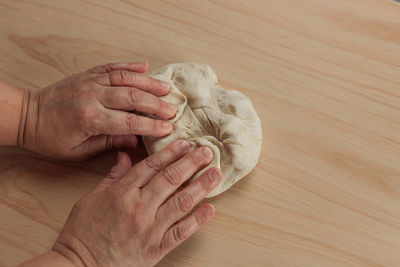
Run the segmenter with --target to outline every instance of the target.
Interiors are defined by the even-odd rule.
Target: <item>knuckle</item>
[[[156,119],[152,119],[151,122],[152,120],[151,126],[154,131],[154,132],[158,132],[163,131],[163,128],[160,121]]]
[[[187,228],[183,223],[182,225],[178,225],[174,228],[173,229],[173,237],[175,241],[181,241],[185,239],[188,234],[188,232]]]
[[[138,89],[132,88],[128,88],[127,91],[128,95],[128,99],[129,99],[131,105],[135,107],[136,106],[141,103],[142,103],[143,99],[143,95],[141,94],[140,93]]]
[[[115,147],[114,140],[113,136],[107,135],[106,138],[105,146],[107,150],[110,150]],[[114,178],[114,179],[118,178],[116,174],[118,173],[115,170],[115,168],[112,168],[109,173],[108,175],[113,175],[108,178]]]
[[[107,72],[110,72],[118,69],[119,68],[119,64],[117,63],[109,63],[105,65],[105,68]]]
[[[148,157],[145,161],[146,166],[153,170],[157,172],[160,172],[163,168],[163,163],[162,161],[157,155],[153,155],[153,156]]]
[[[116,80],[120,82],[118,83],[126,83],[130,81],[131,77],[130,72],[126,70],[122,70],[114,71],[112,70],[110,73],[111,78]]]
[[[182,213],[187,213],[192,209],[194,201],[192,196],[188,193],[187,192],[184,192],[176,194],[175,200],[175,204],[178,210]]]
[[[201,188],[203,191],[203,192],[207,193],[211,191],[212,189],[210,184],[210,180],[207,176],[206,178],[200,179],[200,184]]]
[[[200,157],[198,153],[191,153],[187,155],[187,157],[190,162],[190,163],[193,168],[197,168],[202,164],[202,160],[203,160],[201,156]]]
[[[181,158],[183,155],[182,151],[179,147],[175,145],[176,143],[172,144],[171,143],[168,147],[167,145],[166,151],[170,154],[175,158]]]
[[[170,185],[175,186],[179,185],[181,180],[181,175],[177,168],[176,167],[172,165],[162,171],[162,176]]]
[[[195,219],[195,223],[198,225],[202,225],[204,223],[205,219],[205,215],[202,214],[204,213],[200,213],[200,214],[193,215],[194,219]]]
[[[137,129],[141,128],[142,124],[142,119],[141,121],[140,117],[130,113],[127,113],[126,118],[126,126],[128,131],[131,131],[133,129]]]
[[[129,72],[125,70],[122,70],[119,72],[120,74],[121,81],[129,81],[130,79],[130,75],[129,75],[130,73]]]
[[[143,219],[143,215],[145,214],[145,208],[146,208],[144,204],[140,199],[136,198],[132,198],[132,195],[130,191],[129,187],[124,186],[120,186],[120,190],[114,190],[113,195],[112,193],[111,199],[115,202],[120,206],[127,217],[131,218],[132,222],[136,219]]]
[[[75,118],[75,120],[81,131],[82,131],[87,135],[92,135],[96,129],[100,127],[101,125],[99,118],[99,113],[94,109],[90,107],[83,107]]]

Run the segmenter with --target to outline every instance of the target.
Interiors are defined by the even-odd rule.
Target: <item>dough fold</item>
[[[191,149],[200,146],[207,146],[212,150],[214,157],[211,163],[192,177],[191,182],[198,178],[201,174],[211,167],[215,166],[221,169],[223,177],[221,183],[206,197],[211,197],[221,193],[226,190],[239,180],[248,174],[256,165],[260,154],[262,137],[260,120],[256,113],[250,100],[242,94],[233,90],[227,90],[220,86],[216,74],[209,66],[195,63],[168,64],[153,72],[150,76],[163,81],[169,82],[171,87],[171,93],[161,99],[176,106],[178,110],[176,116],[170,120],[175,128],[170,135],[159,138],[146,136],[143,140],[147,153],[152,154],[160,150],[173,141],[180,139],[186,139],[191,145]]]

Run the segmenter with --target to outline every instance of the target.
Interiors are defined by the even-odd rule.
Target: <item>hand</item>
[[[163,120],[173,117],[176,112],[176,108],[159,99],[158,97],[169,93],[170,89],[167,83],[142,75],[148,68],[148,63],[115,63],[96,67],[84,72],[71,76],[37,92],[27,92],[24,102],[22,116],[18,138],[18,144],[22,147],[50,157],[71,160],[82,160],[109,149],[118,149],[124,147],[135,147],[137,143],[136,134],[141,135],[163,136],[171,132],[173,126],[168,122]],[[155,119],[135,114],[129,111],[137,111],[154,115],[162,120]]]
[[[212,153],[210,149],[204,147],[198,148],[189,153],[189,144],[185,141],[177,141],[139,163],[131,169],[131,162],[128,155],[120,152],[116,164],[109,173],[97,186],[93,191],[81,199],[74,207],[52,250],[65,256],[76,266],[153,266],[158,262],[170,251],[193,234],[214,215],[213,205],[205,204],[187,216],[199,201],[221,182],[221,175],[218,169],[212,167],[204,173],[194,182],[179,192],[175,191],[196,172],[212,161]]]

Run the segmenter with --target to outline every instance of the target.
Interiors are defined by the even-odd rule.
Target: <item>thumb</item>
[[[117,157],[115,165],[113,166],[107,174],[105,178],[96,186],[95,191],[99,191],[103,190],[107,187],[116,182],[125,175],[127,174],[132,167],[131,159],[127,153],[119,151]]]
[[[76,153],[88,158],[95,155],[109,150],[127,148],[136,148],[138,141],[136,135],[107,135],[103,134],[103,135],[92,136],[85,141],[76,148]]]

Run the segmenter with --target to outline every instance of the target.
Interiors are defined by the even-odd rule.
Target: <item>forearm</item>
[[[54,251],[49,251],[46,253],[31,259],[24,263],[18,266],[21,267],[35,267],[47,266],[68,267],[74,267],[75,265],[68,259],[59,253],[58,253]]]
[[[24,90],[13,86],[5,82],[0,81],[0,145],[18,145],[18,136],[19,128],[23,106],[23,100],[26,94]]]

